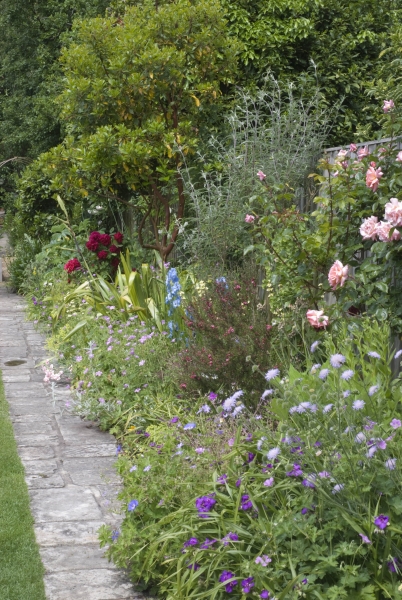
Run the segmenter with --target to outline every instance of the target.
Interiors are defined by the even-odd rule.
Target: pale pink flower
[[[344,170],[346,170],[348,167],[348,161],[345,160],[341,162],[341,165]]]
[[[369,155],[368,145],[358,149],[357,152],[358,159],[361,160]]]
[[[387,113],[395,107],[393,100],[384,100],[383,109],[384,113]]]
[[[366,186],[370,188],[374,192],[378,189],[379,181],[383,175],[381,168],[379,168],[375,169],[375,168],[371,166],[367,171],[366,176]]]
[[[402,163],[402,151],[399,151],[397,156],[396,161]]]
[[[390,237],[390,232],[393,227],[390,222],[383,221],[378,225],[377,230],[378,238],[383,242],[397,241],[401,239],[401,234],[396,228]]]
[[[357,148],[357,145],[353,143],[351,143],[349,148],[350,152],[356,152]]]
[[[392,226],[402,226],[402,203],[396,198],[391,198],[389,202],[385,206],[385,213],[384,218],[389,221]]]
[[[256,218],[252,215],[246,214],[245,219],[244,219],[246,223],[253,223],[255,219]]]
[[[337,157],[337,159],[344,159],[348,153],[348,151],[343,149],[342,149],[338,152]]]
[[[324,311],[320,310],[308,310],[306,314],[307,319],[310,325],[317,329],[321,328],[325,328],[328,324],[329,320],[328,316],[324,315]]]
[[[370,166],[374,168],[376,167],[376,163],[375,161],[371,161],[370,164]]]
[[[335,290],[339,287],[342,287],[346,281],[348,276],[348,265],[343,265],[340,260],[336,260],[330,269],[328,275],[328,280],[332,289]]]
[[[360,233],[364,241],[365,240],[375,240],[377,237],[378,218],[376,216],[372,216],[365,219],[360,227]]]
[[[379,157],[383,154],[386,153],[387,149],[383,147],[382,147],[378,149],[378,153]]]
[[[258,178],[259,176],[260,181],[263,181],[266,177],[266,176],[260,169],[257,173]]]

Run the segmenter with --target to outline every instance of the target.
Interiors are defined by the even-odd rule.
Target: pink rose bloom
[[[246,223],[253,223],[255,219],[256,218],[252,215],[246,214],[245,219],[244,219]]]
[[[324,311],[316,310],[308,310],[306,314],[307,319],[310,325],[317,329],[324,328],[329,324],[329,317],[324,315]]]
[[[258,178],[259,176],[260,181],[263,181],[266,177],[266,176],[260,169],[257,173]]]
[[[380,157],[382,153],[383,154],[387,151],[386,148],[382,147],[378,150],[378,154]]]
[[[397,162],[402,162],[402,151],[399,151],[396,159]]]
[[[342,149],[338,152],[337,157],[339,159],[344,159],[348,153],[348,151],[346,150]]]
[[[377,228],[378,239],[383,242],[397,241],[401,239],[401,234],[396,228],[390,237],[390,231],[393,227],[391,223],[385,221],[380,223]]]
[[[328,280],[332,289],[335,290],[339,287],[342,287],[347,279],[348,275],[348,265],[344,266],[339,260],[336,260],[330,269],[328,275]]]
[[[384,113],[387,113],[395,107],[393,100],[384,100],[383,109]]]
[[[378,218],[376,216],[372,216],[365,219],[360,227],[360,233],[364,241],[365,240],[375,240],[377,237]]]
[[[350,152],[354,152],[352,153],[356,152],[357,148],[357,145],[353,143],[351,143],[349,148]]]
[[[401,227],[402,225],[402,203],[396,198],[391,198],[389,202],[385,206],[385,218],[392,226],[396,226]]]
[[[345,160],[341,162],[341,164],[342,168],[346,170],[348,167],[348,161]]]
[[[375,161],[371,161],[370,164],[370,166],[374,168],[376,167],[376,163]]]
[[[357,152],[358,159],[361,160],[369,155],[368,145],[358,149]]]
[[[371,166],[367,171],[366,176],[366,186],[370,188],[374,192],[378,189],[379,181],[383,175],[383,174],[380,168],[376,169],[375,168]]]

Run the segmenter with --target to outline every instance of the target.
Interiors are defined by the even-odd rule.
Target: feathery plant
[[[319,89],[308,93],[305,88],[297,89],[290,83],[285,87],[272,77],[267,77],[266,88],[254,94],[239,90],[236,105],[226,119],[227,135],[223,140],[215,137],[209,141],[209,148],[204,154],[198,153],[198,163],[196,167],[186,167],[182,172],[191,201],[192,217],[183,226],[182,250],[198,262],[205,264],[218,264],[225,267],[241,262],[243,248],[250,242],[244,224],[244,217],[249,199],[258,192],[257,170],[262,169],[267,176],[266,181],[271,186],[288,186],[293,192],[297,203],[303,211],[310,208],[315,191],[306,176],[314,167],[322,151],[330,126],[330,112],[322,107]]]

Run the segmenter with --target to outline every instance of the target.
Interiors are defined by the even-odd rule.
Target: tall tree
[[[83,21],[74,31],[75,40],[62,53],[66,85],[61,97],[62,119],[68,134],[63,143],[41,159],[55,189],[69,199],[96,195],[100,198],[111,198],[133,207],[138,217],[138,236],[142,247],[156,249],[164,259],[173,250],[184,213],[185,195],[179,170],[183,160],[193,152],[198,142],[199,131],[208,113],[208,106],[217,102],[221,95],[221,84],[230,82],[235,70],[236,58],[236,44],[228,38],[220,4],[215,0],[177,0],[156,6],[152,0],[146,0],[138,6],[129,7],[123,17],[98,18]]]

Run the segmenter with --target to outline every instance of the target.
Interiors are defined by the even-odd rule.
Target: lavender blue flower
[[[187,423],[187,424],[183,426],[183,430],[191,430],[195,428],[196,427],[196,423],[192,422],[191,422]]]
[[[349,369],[350,370],[346,370],[341,374],[341,378],[347,381],[353,377],[354,373],[354,371]]]
[[[372,543],[368,537],[366,535],[359,533],[360,537],[362,538],[362,542],[367,544],[371,544]]]
[[[343,490],[344,488],[344,484],[336,484],[333,489],[332,492],[332,494],[336,494]]]
[[[311,367],[310,373],[312,374],[316,373],[316,372],[321,366],[321,364],[319,363],[315,364]]]
[[[395,470],[396,466],[396,459],[392,458],[388,459],[384,462],[385,466],[388,470]]]
[[[310,348],[310,352],[313,353],[315,352],[317,348],[320,343],[320,341],[316,340],[318,341],[313,342]]]
[[[375,386],[371,386],[368,391],[368,395],[371,397],[372,396],[379,390],[379,386],[377,385],[373,385]]]
[[[326,369],[322,369],[319,374],[319,378],[322,380],[325,380],[327,377],[329,373],[329,369],[325,368]]]
[[[355,400],[352,405],[352,408],[355,410],[360,410],[364,408],[365,404],[366,403],[362,400]]]
[[[381,357],[380,354],[375,351],[370,351],[369,353],[368,351],[368,356],[378,359],[382,358]]]
[[[402,354],[402,349],[398,351],[397,351],[394,357],[395,359],[399,358]]]
[[[323,413],[326,414],[332,409],[334,405],[331,403],[332,404],[325,405],[323,408]]]
[[[401,420],[395,418],[391,421],[390,426],[394,429],[401,428],[402,424]]]
[[[271,487],[274,483],[274,477],[272,477],[264,481],[263,485],[266,487]]]
[[[272,380],[279,376],[280,372],[278,368],[275,368],[268,370],[266,374],[265,375],[265,379],[268,381]]]
[[[280,448],[276,447],[268,451],[267,456],[268,460],[275,460],[280,453]]]
[[[331,365],[335,368],[339,368],[345,363],[346,359],[346,357],[341,354],[335,354],[330,357],[330,361]]]
[[[343,392],[343,398],[345,399],[350,396],[351,392],[350,390],[347,390]]]
[[[268,389],[264,391],[261,397],[261,400],[264,400],[269,396],[273,394],[273,390],[272,389]]]
[[[359,443],[364,443],[366,441],[366,437],[364,433],[362,432],[361,432],[357,434],[355,438],[355,442],[361,444]]]

